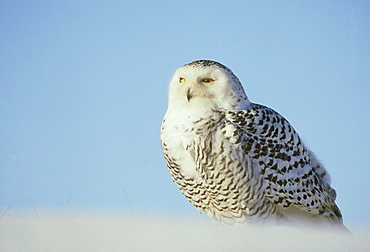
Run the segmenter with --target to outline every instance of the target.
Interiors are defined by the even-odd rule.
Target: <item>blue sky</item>
[[[27,208],[56,208],[64,211],[106,209],[128,212],[130,207],[134,215],[151,214],[175,214],[198,216],[197,212],[182,195],[170,178],[160,149],[159,128],[167,106],[167,84],[172,74],[178,67],[197,59],[214,59],[226,65],[240,78],[251,101],[269,106],[278,111],[290,121],[306,143],[326,166],[332,178],[332,183],[338,194],[337,202],[347,223],[369,223],[370,139],[369,129],[370,87],[370,6],[367,1],[229,1],[5,1],[0,3],[0,214],[11,205],[8,213]]]

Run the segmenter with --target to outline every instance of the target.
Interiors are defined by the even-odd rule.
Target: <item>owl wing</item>
[[[310,213],[329,217],[331,220],[341,222],[342,216],[339,209],[334,201],[335,197],[335,192],[327,182],[325,169],[315,160],[313,154],[305,147],[297,133],[287,120],[278,113],[264,105],[252,104],[251,108],[247,110],[237,111],[228,111],[225,117],[228,123],[232,124],[237,129],[233,136],[236,137],[237,148],[242,150],[244,155],[248,155],[253,165],[254,172],[259,172],[260,176],[263,176],[265,183],[265,194],[268,199],[280,207],[287,208],[292,205],[297,207],[302,210]]]

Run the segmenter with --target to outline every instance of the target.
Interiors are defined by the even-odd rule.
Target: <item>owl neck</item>
[[[166,113],[171,113],[175,114],[180,121],[182,117],[186,117],[190,115],[193,118],[199,117],[200,118],[204,118],[213,115],[215,109],[228,110],[245,110],[250,108],[251,104],[248,99],[244,99],[240,101],[236,102],[231,102],[226,100],[206,99],[196,98],[189,101],[183,101],[175,100],[169,101],[168,112]]]

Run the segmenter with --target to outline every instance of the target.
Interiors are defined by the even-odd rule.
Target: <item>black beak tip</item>
[[[187,94],[187,99],[189,103],[190,101],[190,100],[192,97],[190,90],[191,89],[188,89]]]

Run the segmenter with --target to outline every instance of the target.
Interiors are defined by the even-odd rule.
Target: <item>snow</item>
[[[62,217],[17,217],[5,215],[0,218],[0,251],[144,251],[286,251],[370,251],[370,230],[352,230],[352,235],[339,233],[311,232],[279,227],[259,228],[236,227],[221,228],[209,222],[201,222],[190,219],[151,217],[104,215],[90,215]]]

